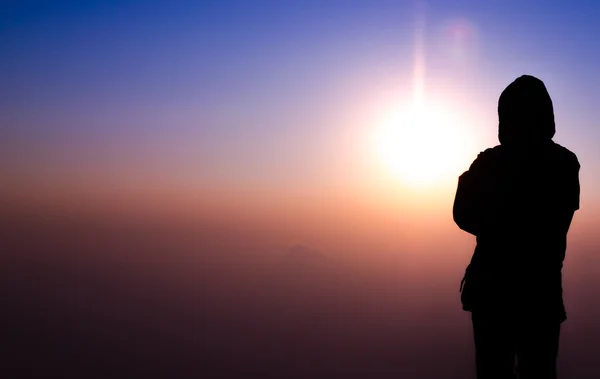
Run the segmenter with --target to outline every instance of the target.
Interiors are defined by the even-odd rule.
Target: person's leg
[[[513,331],[508,321],[491,312],[473,311],[472,317],[475,345],[477,379],[505,379],[514,378],[515,350],[515,346],[513,340]]]
[[[560,324],[557,320],[545,320],[538,319],[527,322],[524,322],[519,328],[519,334],[517,337],[517,352],[519,379],[556,379],[556,364],[559,346]]]

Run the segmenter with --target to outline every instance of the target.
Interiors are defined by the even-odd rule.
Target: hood
[[[498,105],[499,127],[498,136],[501,145],[530,145],[552,139],[555,133],[555,124],[552,100],[543,82],[535,77],[524,74],[511,83],[502,93],[499,99]]]

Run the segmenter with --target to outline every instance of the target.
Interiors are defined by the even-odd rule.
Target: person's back
[[[555,129],[552,103],[543,83],[532,76],[522,76],[509,85],[500,98],[498,110],[500,120],[499,133],[500,145],[482,152],[467,171],[460,178],[454,206],[454,218],[459,227],[477,237],[477,247],[461,284],[463,308],[473,313],[477,360],[478,378],[497,377],[510,377],[515,354],[519,357],[520,365],[530,376],[538,373],[544,377],[554,377],[560,323],[566,319],[562,298],[561,271],[566,249],[566,237],[574,212],[579,206],[578,160],[573,153],[552,141]],[[532,335],[535,326],[543,328]]]

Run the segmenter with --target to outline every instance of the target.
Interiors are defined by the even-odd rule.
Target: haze
[[[7,2],[0,6],[0,150],[2,225],[8,248],[1,256],[0,291],[6,302],[2,317],[11,337],[7,364],[26,377],[112,377],[124,371],[131,377],[245,377],[252,375],[283,377],[447,377],[474,378],[472,338],[469,315],[461,311],[458,287],[476,241],[453,224],[451,209],[458,178],[480,151],[497,144],[497,98],[508,83],[524,73],[543,79],[554,101],[557,129],[555,141],[576,152],[581,163],[581,205],[571,229],[564,271],[565,302],[569,313],[561,343],[559,373],[566,378],[597,378],[600,370],[594,353],[600,346],[598,289],[600,198],[599,106],[600,78],[597,72],[600,7],[595,2],[501,1],[360,2],[220,1],[146,2],[128,1]]]

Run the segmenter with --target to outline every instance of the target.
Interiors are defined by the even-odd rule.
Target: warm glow
[[[472,157],[470,138],[458,122],[452,117],[451,113],[438,106],[428,103],[415,101],[407,107],[395,109],[384,120],[377,130],[375,144],[376,152],[381,162],[388,172],[398,179],[409,185],[416,187],[431,186],[457,176]]]

